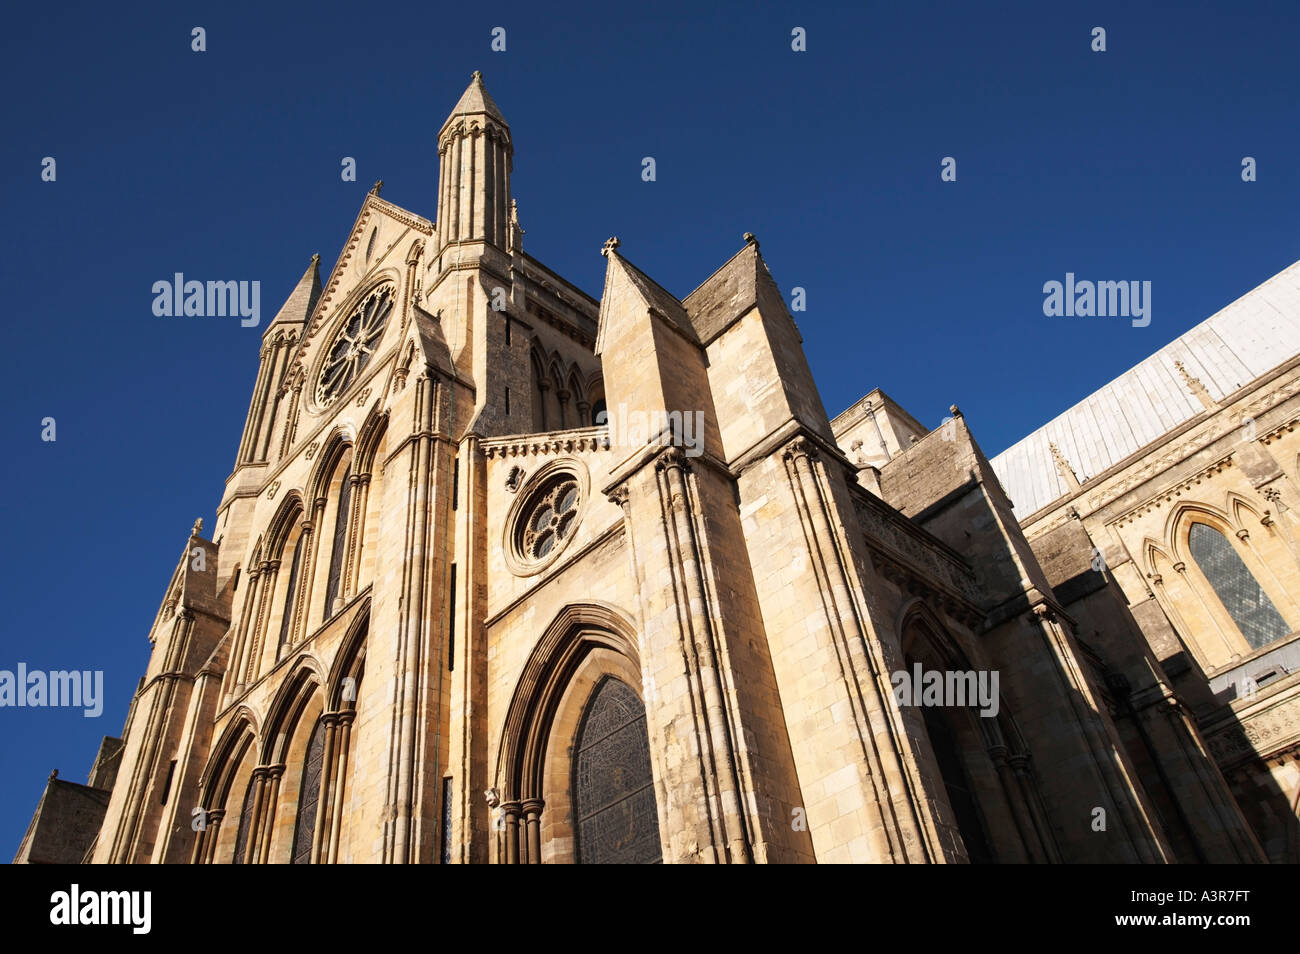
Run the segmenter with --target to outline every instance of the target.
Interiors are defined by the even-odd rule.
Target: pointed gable
[[[774,315],[786,312],[784,301],[760,253],[757,241],[748,236],[746,245],[682,301],[701,343],[707,345],[719,336],[735,321],[755,307]]]
[[[681,302],[620,255],[612,246],[607,252],[608,261],[605,290],[601,298],[598,335],[595,351],[600,356],[606,345],[606,329],[614,320],[611,310],[614,302],[626,305],[628,292],[641,301],[649,314],[661,320],[695,344],[700,344],[692,326],[686,309]]]
[[[330,307],[340,296],[340,291],[345,298],[352,288],[343,288],[344,278],[351,273],[358,278],[352,267],[358,249],[377,216],[383,216],[426,237],[433,234],[433,225],[431,221],[380,198],[377,192],[372,190],[364,199],[343,248],[336,261],[322,292],[318,295],[294,358],[290,379],[304,371],[305,356],[330,315]]]
[[[305,325],[320,297],[322,288],[319,272],[320,254],[313,254],[308,267],[285,302],[265,331],[264,336],[276,325],[291,325],[300,329]]]

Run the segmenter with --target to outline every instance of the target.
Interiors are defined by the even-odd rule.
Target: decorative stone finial
[[[381,192],[384,183],[382,179],[375,182],[371,189],[369,194],[379,196]]]
[[[311,264],[314,266],[319,266],[320,260],[320,253],[313,253],[311,260]]]
[[[1191,376],[1181,361],[1176,360],[1174,364],[1191,393],[1197,398],[1205,409],[1212,409],[1217,406],[1204,385],[1199,379]]]
[[[193,525],[191,535],[197,537],[201,535],[203,528],[203,522],[202,518],[198,518]]]
[[[601,252],[602,255],[607,257],[611,251],[615,250],[622,244],[616,235],[606,241],[603,246]]]
[[[58,770],[54,768],[48,777],[47,783],[56,780],[58,776]]]
[[[952,404],[949,409],[951,415],[955,418],[961,418],[963,415],[959,408],[956,404]]]
[[[1079,489],[1080,484],[1077,476],[1067,460],[1054,442],[1049,442],[1049,447],[1057,467],[1058,471],[1071,490]]]
[[[526,231],[520,225],[516,200],[512,198],[509,207],[508,232],[508,243],[510,249],[523,249],[523,237]]]
[[[755,236],[752,232],[744,232],[743,239],[747,245],[752,245],[758,249],[759,243]]]
[[[471,79],[472,82],[482,82],[482,74],[480,70],[476,70],[472,72]]]

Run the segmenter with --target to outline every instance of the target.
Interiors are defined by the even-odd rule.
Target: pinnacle
[[[304,323],[313,308],[321,292],[321,282],[319,272],[320,257],[316,252],[312,257],[304,273],[271,324],[280,321],[288,321],[299,324]]]
[[[484,86],[481,72],[476,70],[472,74],[470,83],[448,118],[449,123],[454,117],[471,114],[484,114],[504,125],[508,125],[504,117]]]

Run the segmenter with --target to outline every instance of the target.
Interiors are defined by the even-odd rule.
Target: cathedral
[[[604,291],[597,301],[526,253],[511,189],[511,128],[476,74],[439,132],[439,184],[433,220],[367,194],[332,272],[322,279],[315,256],[264,334],[246,424],[213,526],[174,541],[179,557],[148,635],[153,651],[118,738],[105,738],[86,785],[52,776],[15,860],[102,863],[1218,863],[1300,861],[1300,317],[1300,262],[1278,274],[990,461],[959,408],[930,430],[878,389],[830,419],[811,375],[800,334],[754,236],[685,297],[666,291],[607,240]]]

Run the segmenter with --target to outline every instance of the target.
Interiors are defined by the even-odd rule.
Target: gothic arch
[[[371,606],[367,602],[350,625],[324,683],[326,687],[326,707],[330,712],[354,708],[364,669]]]
[[[296,659],[269,710],[263,735],[261,765],[269,767],[270,781],[264,785],[264,798],[270,803],[264,808],[258,832],[258,859],[273,863],[284,863],[294,860],[295,847],[301,844],[307,852],[311,850],[320,793],[320,728],[323,711],[323,673],[314,656],[304,653]],[[317,743],[315,751],[308,751],[313,742]]]
[[[277,559],[282,556],[295,524],[299,521],[304,510],[303,498],[298,490],[289,490],[267,526],[266,537],[268,558]]]
[[[1164,545],[1173,557],[1171,578],[1161,573],[1152,557],[1153,579],[1159,578],[1167,611],[1185,645],[1208,673],[1218,670],[1292,632],[1300,616],[1300,607],[1275,575],[1272,562],[1286,559],[1290,554],[1266,533],[1252,539],[1251,529],[1262,525],[1262,515],[1256,503],[1235,492],[1224,497],[1225,509],[1200,501],[1185,501],[1174,507],[1166,521]],[[1224,560],[1239,567],[1234,576],[1257,587],[1264,599],[1246,601],[1272,617],[1272,640],[1233,607],[1229,592],[1240,592],[1239,586],[1225,592],[1225,579],[1195,557],[1190,540],[1198,523],[1215,532],[1202,538],[1216,541]]]
[[[306,483],[309,498],[314,500],[326,495],[338,464],[349,450],[355,446],[355,438],[349,429],[338,424],[323,441],[321,452],[317,455],[316,463]]]
[[[1229,491],[1227,495],[1227,510],[1231,515],[1232,523],[1238,530],[1249,527],[1258,525],[1263,517],[1262,508],[1245,496],[1235,491]]]
[[[586,391],[588,396],[590,420],[586,423],[594,427],[597,423],[596,418],[601,411],[607,411],[605,391],[602,371],[598,370],[587,380]]]
[[[200,777],[199,783],[201,806],[209,810],[224,808],[235,772],[249,751],[256,751],[259,734],[257,717],[249,707],[241,704],[221,735]]]
[[[541,793],[544,749],[555,706],[569,679],[586,654],[596,647],[607,648],[629,659],[639,671],[640,662],[635,640],[635,628],[621,612],[606,604],[586,603],[566,606],[549,625],[524,666],[507,712],[501,743],[497,775],[504,799],[539,798]]]
[[[261,748],[262,764],[274,764],[283,761],[291,737],[296,730],[297,720],[313,694],[317,692],[324,683],[324,678],[320,664],[311,653],[303,653],[294,661],[269,708]]]
[[[192,863],[211,863],[230,860],[230,851],[235,846],[237,833],[256,758],[259,734],[256,716],[247,706],[240,705],[218,740],[199,778],[199,805],[187,823],[200,823],[191,858]],[[236,801],[232,810],[232,792]]]
[[[1161,572],[1160,567],[1162,563],[1166,566],[1171,566],[1174,561],[1161,543],[1148,536],[1143,538],[1141,545],[1141,551],[1145,558],[1148,575],[1153,576]]]
[[[388,412],[374,408],[359,433],[353,460],[353,470],[360,480],[353,505],[356,512],[348,544],[348,562],[345,573],[344,599],[350,599],[374,578],[381,513],[387,444]]]
[[[980,714],[977,702],[962,707],[918,705],[903,717],[917,728],[923,728],[934,763],[929,769],[931,786],[940,783],[944,798],[943,823],[954,827],[971,861],[1050,861],[1056,858],[1052,834],[1030,807],[1040,800],[1023,739],[1005,698],[999,690],[996,715]],[[975,667],[961,641],[924,602],[915,598],[900,611],[899,636],[903,658],[910,678],[918,662],[924,671],[965,672],[992,672]]]
[[[388,426],[389,413],[387,409],[381,410],[377,405],[371,411],[359,430],[355,444],[354,460],[360,473],[370,473],[374,465],[377,451],[381,445]]]
[[[530,351],[529,358],[531,381],[531,390],[533,430],[538,433],[547,430],[547,393],[549,389],[545,377],[543,352],[539,342],[534,338]]]
[[[504,844],[498,843],[507,863],[572,860],[574,845],[570,787],[572,743],[592,691],[605,677],[614,676],[641,699],[642,681],[634,626],[627,616],[608,604],[591,602],[566,606],[546,628],[521,672],[507,712],[499,747],[495,777],[505,833]],[[656,814],[664,802],[655,786]],[[542,834],[544,805],[546,836]]]

